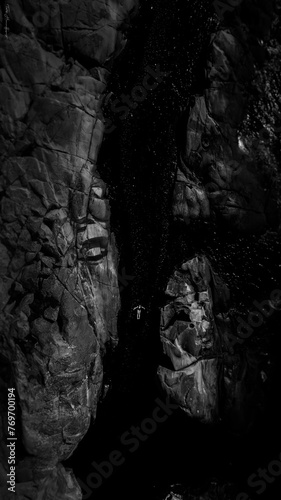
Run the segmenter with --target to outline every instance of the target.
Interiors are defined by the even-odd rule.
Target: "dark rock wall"
[[[259,2],[255,5],[251,2],[244,2],[230,15],[226,26],[221,26],[212,36],[205,70],[208,83],[204,93],[194,96],[186,127],[186,135],[182,143],[174,195],[174,216],[189,224],[193,220],[216,218],[228,228],[241,233],[262,232],[278,223],[273,215],[277,208],[278,197],[274,188],[264,189],[265,180],[258,169],[255,154],[256,144],[251,147],[245,147],[240,130],[247,113],[248,104],[251,96],[249,88],[257,70],[265,61],[265,53],[264,42],[269,38],[273,14],[272,4]],[[253,18],[260,20],[257,24],[253,24]]]
[[[120,306],[117,247],[135,277],[123,297],[118,326],[120,341],[112,370],[114,389],[108,407],[116,428],[125,417],[130,424],[133,411],[138,414],[155,391],[153,383],[160,357],[159,322],[167,365],[160,363],[159,376],[165,391],[175,397],[187,415],[210,423],[225,413],[235,429],[248,422],[248,413],[259,389],[257,359],[243,349],[234,355],[227,345],[227,336],[234,328],[229,312],[228,291],[207,258],[209,253],[219,261],[224,251],[215,247],[217,227],[248,235],[279,226],[277,191],[264,189],[252,148],[247,148],[240,132],[245,120],[251,79],[264,60],[262,45],[269,35],[273,5],[247,0],[221,24],[215,16],[212,2],[176,0],[141,1],[138,20],[131,30],[138,7],[138,0],[60,1],[46,5],[34,0],[10,0],[9,36],[1,35],[0,58],[1,238],[0,242],[1,314],[1,346],[0,495],[6,500],[7,430],[7,388],[15,385],[17,397],[17,498],[72,500],[83,498],[73,473],[60,463],[70,457],[96,417],[98,402],[106,393],[104,365],[117,346],[117,317]],[[124,119],[112,101],[130,98],[143,85],[148,73],[158,83],[143,99],[123,107]],[[187,418],[179,427],[180,439],[189,440]],[[144,308],[140,321],[136,320],[135,306],[141,303]],[[5,5],[0,15],[1,31],[5,31]],[[224,386],[224,408],[220,396],[222,375]],[[193,279],[200,267],[198,283]],[[222,351],[226,352],[222,372]]]
[[[209,262],[204,256],[197,256],[182,264],[180,269],[176,271],[169,281],[166,291],[167,303],[162,309],[160,334],[164,352],[166,356],[166,366],[160,366],[158,372],[163,388],[168,395],[176,400],[179,405],[190,417],[198,419],[204,422],[215,422],[219,417],[219,375],[222,365],[222,356],[223,348],[228,348],[227,323],[231,323],[230,319],[221,313],[227,311],[229,304],[229,290],[220,280],[216,279]],[[216,310],[222,321],[216,322]]]
[[[119,307],[117,268],[118,258],[114,235],[110,227],[110,213],[106,187],[97,170],[96,161],[103,135],[104,123],[101,106],[110,68],[110,59],[124,47],[125,39],[120,28],[136,7],[136,2],[63,2],[43,7],[38,1],[15,1],[10,4],[8,37],[1,35],[0,63],[1,223],[1,354],[4,366],[12,367],[9,379],[5,376],[2,383],[3,398],[1,409],[1,498],[6,498],[7,432],[7,386],[15,386],[17,394],[17,486],[18,498],[81,499],[79,487],[71,472],[65,470],[58,462],[69,457],[89,428],[90,422],[95,417],[103,383],[103,355],[115,347],[117,340],[117,315]],[[1,34],[6,22],[1,16]]]

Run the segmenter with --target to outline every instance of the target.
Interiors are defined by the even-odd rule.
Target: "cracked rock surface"
[[[180,269],[176,270],[168,283],[166,290],[167,301],[161,312],[161,320],[160,335],[165,356],[163,365],[158,367],[158,375],[165,393],[179,404],[179,406],[188,416],[205,423],[217,423],[224,418],[235,431],[245,429],[255,418],[253,409],[262,399],[262,384],[259,376],[257,358],[247,349],[234,354],[231,343],[231,335],[235,332],[236,318],[230,310],[230,290],[213,269],[208,259],[203,255],[199,255],[182,264]]]
[[[222,348],[222,343],[225,332],[216,325],[213,308],[213,304],[218,307],[219,295],[221,295],[221,302],[227,302],[228,290],[222,283],[216,284],[210,264],[204,256],[200,256],[184,263],[179,271],[175,271],[168,284],[166,291],[169,300],[162,310],[161,319],[161,338],[164,351],[173,366],[159,368],[159,376],[166,393],[177,401],[182,409],[187,412],[189,416],[208,422],[214,421],[218,414],[218,374],[221,362],[219,358]]]
[[[253,79],[258,66],[264,62],[265,56],[262,42],[269,35],[272,11],[270,4],[257,7],[248,2],[244,9],[250,9],[252,15],[263,21],[254,26],[238,18],[238,23],[228,26],[220,26],[211,39],[205,72],[207,87],[203,93],[194,95],[191,99],[189,113],[185,127],[185,137],[182,144],[176,182],[174,192],[173,213],[175,218],[182,220],[187,224],[197,219],[209,220],[211,218],[225,223],[228,228],[241,233],[261,233],[274,225],[274,214],[277,208],[278,195],[272,186],[268,190],[264,188],[264,179],[258,172],[255,155],[256,145],[248,148],[243,145],[243,138],[239,132],[247,113],[247,106],[250,98],[249,85]]]
[[[1,223],[0,256],[0,498],[6,500],[15,496],[7,494],[7,388],[16,387],[17,478],[17,500],[82,500],[81,490],[72,471],[60,463],[70,458],[95,418],[99,401],[111,387],[107,382],[105,364],[117,344],[117,316],[120,306],[117,265],[118,257],[109,204],[108,180],[97,169],[97,158],[106,128],[102,110],[106,89],[115,60],[126,44],[125,33],[138,6],[138,0],[61,0],[45,6],[38,0],[10,0],[9,37],[0,37],[0,146],[1,162],[0,183]],[[244,429],[253,418],[252,410],[261,393],[257,360],[246,347],[233,353],[228,344],[228,335],[236,330],[229,309],[229,291],[208,260],[206,247],[202,244],[199,255],[194,251],[191,227],[197,226],[203,242],[205,232],[197,222],[212,222],[246,234],[263,233],[275,224],[276,194],[272,188],[264,189],[252,149],[246,147],[240,134],[248,101],[247,87],[255,72],[257,60],[264,58],[261,46],[267,36],[270,22],[266,6],[258,9],[259,23],[240,32],[237,24],[222,26],[213,34],[205,66],[207,86],[194,95],[202,53],[215,23],[204,0],[189,2],[153,1],[153,6],[143,0],[152,11],[142,32],[146,38],[140,51],[135,53],[133,43],[124,58],[118,90],[134,92],[144,81],[147,65],[158,68],[163,78],[142,104],[134,106],[112,139],[113,175],[121,187],[115,207],[122,208],[129,224],[122,229],[133,266],[132,287],[124,293],[123,321],[120,330],[119,357],[114,370],[120,376],[104,422],[100,423],[102,450],[106,442],[105,435],[120,410],[119,420],[131,419],[128,407],[147,402],[158,362],[158,301],[166,276],[170,277],[161,305],[161,340],[165,358],[157,370],[163,389],[178,402],[184,413],[184,430],[188,434],[191,420],[212,423],[224,417],[231,430]],[[229,494],[227,480],[213,484],[202,494],[168,488],[166,500],[190,498],[223,499]],[[186,124],[181,129],[182,143],[177,143],[173,112],[179,117],[186,107]],[[170,242],[170,234],[185,226],[171,222],[173,217],[191,226],[185,234],[179,232],[178,243]],[[92,466],[79,447],[77,458],[84,468]],[[140,303],[144,306],[140,321],[134,318],[134,306]],[[134,493],[148,498],[152,490],[143,491],[134,486]],[[97,458],[97,441],[88,439],[90,446]],[[214,230],[211,243],[218,255],[225,250],[217,250]],[[170,484],[170,463],[168,459],[166,484]],[[3,34],[3,9],[0,14],[0,29]],[[184,38],[170,36],[173,31],[184,34]],[[251,6],[253,0],[243,0],[243,5]],[[239,285],[244,282],[232,272]],[[161,484],[166,482],[161,468]]]
[[[95,418],[103,383],[103,356],[117,344],[116,322],[119,305],[117,266],[118,259],[114,236],[110,229],[110,213],[106,187],[96,168],[97,155],[103,137],[104,123],[101,107],[102,97],[110,71],[110,60],[124,47],[125,39],[120,28],[134,9],[136,2],[127,0],[119,6],[113,1],[59,3],[51,10],[47,7],[40,12],[40,1],[21,2],[14,0],[10,3],[10,32],[7,38],[1,35],[0,61],[1,239],[0,269],[1,289],[0,303],[2,376],[1,421],[0,429],[1,441],[0,497],[6,500],[7,428],[6,405],[7,387],[15,386],[17,393],[16,431],[18,439],[16,471],[17,498],[71,500],[82,499],[81,490],[71,470],[65,470],[60,462],[70,456],[89,428],[91,418]],[[1,33],[4,20],[1,16]]]

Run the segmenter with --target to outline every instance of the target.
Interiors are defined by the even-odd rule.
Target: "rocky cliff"
[[[206,88],[202,96],[198,93],[192,97],[180,151],[180,159],[175,187],[173,212],[175,217],[184,220],[187,224],[197,219],[208,220],[213,217],[239,233],[262,232],[276,224],[275,213],[277,209],[278,194],[272,183],[269,188],[265,188],[265,180],[257,166],[256,150],[257,141],[245,147],[241,130],[243,122],[247,115],[248,104],[251,97],[250,84],[259,68],[265,64],[266,56],[265,41],[269,39],[274,5],[270,1],[266,4],[259,2],[255,5],[251,2],[243,2],[219,27],[211,37],[209,51],[205,68]]]
[[[127,1],[120,5],[115,2],[49,2],[44,5],[36,1],[9,1],[9,20],[5,16],[7,9],[3,6],[1,17],[0,81],[1,153],[1,362],[3,369],[1,400],[1,498],[7,498],[7,484],[7,387],[15,387],[17,396],[16,428],[17,440],[17,498],[81,499],[80,489],[71,472],[64,469],[59,463],[71,455],[95,418],[98,402],[103,389],[103,358],[106,352],[113,349],[118,341],[116,324],[119,305],[118,274],[117,267],[118,257],[114,236],[110,227],[110,212],[106,187],[97,170],[97,157],[104,130],[104,121],[101,108],[112,59],[125,44],[122,28],[135,8],[137,2]],[[8,36],[3,33],[5,22],[9,28]]]
[[[106,433],[122,431],[125,421],[131,424],[134,413],[142,415],[158,389],[157,372],[164,393],[178,402],[183,414],[164,438],[172,441],[178,421],[182,440],[188,440],[192,420],[212,424],[224,421],[228,430],[238,432],[250,426],[262,405],[263,392],[258,350],[267,349],[271,336],[253,352],[230,341],[237,329],[235,297],[243,287],[243,273],[231,268],[217,239],[218,230],[239,238],[273,231],[275,240],[280,220],[278,169],[271,156],[277,120],[265,122],[270,141],[255,142],[255,128],[248,127],[250,101],[261,89],[252,80],[262,73],[268,61],[267,45],[273,18],[273,3],[247,0],[219,21],[212,2],[177,0],[142,0],[65,0],[42,2],[35,0],[10,0],[3,4],[0,14],[0,141],[1,147],[0,332],[0,496],[5,500],[15,495],[7,492],[8,457],[7,438],[15,420],[7,414],[8,388],[16,388],[16,488],[18,500],[82,500],[82,492],[73,471],[61,463],[72,457],[82,463],[78,445],[89,430],[89,447],[93,449],[91,422],[97,421],[98,402],[105,397],[109,385],[104,381],[109,367],[114,389],[102,414],[106,423],[99,422],[103,448]],[[228,479],[222,479],[220,488],[213,484],[201,494],[184,488],[168,488],[167,498],[225,498],[228,493]],[[124,293],[121,310],[118,261],[132,269],[132,282]],[[134,489],[134,498],[144,497],[141,487]],[[276,96],[271,97],[271,106],[276,106]],[[163,480],[163,484],[170,485],[169,475]],[[134,311],[141,306],[139,319]]]

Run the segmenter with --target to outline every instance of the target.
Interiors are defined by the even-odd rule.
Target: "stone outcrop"
[[[208,259],[203,255],[199,255],[181,265],[180,269],[175,270],[167,285],[166,292],[167,302],[161,310],[161,320],[160,333],[164,356],[164,364],[158,368],[158,375],[165,393],[179,404],[180,408],[190,417],[205,423],[214,423],[222,420],[235,432],[243,431],[256,419],[254,407],[259,405],[263,398],[261,382],[257,359],[245,345],[242,352],[234,352],[232,338],[237,330],[238,323],[230,307],[231,301],[229,289],[213,269]]]
[[[166,293],[168,300],[161,313],[161,338],[164,352],[170,360],[172,367],[160,367],[158,372],[165,391],[177,401],[182,409],[187,412],[189,416],[208,422],[213,421],[218,415],[218,374],[221,363],[220,357],[224,332],[222,328],[217,326],[214,318],[213,305],[218,306],[219,295],[221,295],[221,302],[226,301],[228,293],[226,287],[215,285],[210,265],[204,256],[200,256],[184,263],[179,271],[175,271],[167,286]]]
[[[16,431],[17,439],[16,488],[18,500],[76,500],[83,498],[79,486],[71,470],[64,468],[60,462],[69,458],[95,419],[99,400],[107,390],[104,386],[104,359],[117,345],[117,316],[120,305],[117,271],[118,257],[114,235],[111,230],[108,190],[97,168],[97,157],[106,127],[102,111],[103,100],[114,59],[126,46],[125,32],[138,6],[138,0],[77,0],[43,3],[38,0],[9,0],[9,34],[1,35],[0,58],[0,149],[1,153],[0,326],[0,497],[7,500],[7,388],[16,387]],[[132,108],[140,110],[140,120],[127,106],[128,119],[121,129],[119,160],[124,166],[119,178],[124,187],[123,211],[129,213],[130,227],[129,244],[138,274],[134,282],[133,299],[126,304],[129,319],[121,355],[142,373],[146,360],[155,299],[164,271],[170,220],[170,196],[178,152],[171,113],[185,103],[196,79],[194,75],[212,22],[207,25],[208,14],[198,1],[195,15],[202,18],[195,30],[190,29],[190,42],[178,49],[170,34],[170,26],[163,14],[162,1],[157,1],[157,18],[169,39],[167,59],[156,21],[146,41],[145,53],[135,82],[139,89],[147,62],[158,66],[165,77],[157,92],[148,94],[143,107],[135,103]],[[243,123],[248,96],[245,90],[254,73],[256,61],[263,54],[248,28],[240,33],[235,25],[228,29],[223,26],[213,35],[206,68],[209,88],[190,98],[184,141],[181,145],[174,194],[173,215],[188,224],[199,219],[225,222],[229,228],[249,233],[264,231],[271,223],[276,200],[274,192],[264,191],[252,150],[246,149],[237,132]],[[197,255],[178,268],[171,277],[166,290],[167,304],[162,308],[160,333],[165,359],[157,371],[164,391],[173,397],[188,416],[211,423],[224,417],[239,428],[246,427],[259,390],[257,362],[246,349],[241,353],[233,353],[228,339],[236,327],[229,310],[229,291],[204,255]],[[137,294],[148,303],[138,328],[139,344],[131,333],[133,305]],[[167,1],[164,13],[173,13],[173,28],[179,18],[185,31],[185,17]],[[256,39],[266,37],[270,24],[257,25]],[[191,6],[185,1],[184,12],[192,26]],[[0,13],[0,30],[4,33],[4,8]],[[145,355],[137,358],[140,343]],[[135,380],[132,376],[130,390],[135,392]],[[181,53],[173,65],[175,51]],[[163,122],[164,134],[158,133]],[[175,259],[180,248],[175,245]],[[151,256],[158,256],[156,265]],[[127,83],[135,79],[129,75]]]
[[[258,169],[255,156],[256,146],[246,148],[240,135],[239,130],[246,116],[250,94],[248,90],[258,65],[264,60],[264,49],[260,40],[266,39],[270,30],[271,16],[269,4],[257,7],[248,2],[245,8],[253,11],[252,15],[260,17],[263,22],[254,27],[246,24],[245,19],[229,27],[221,26],[212,38],[205,72],[208,85],[204,93],[192,97],[187,121],[185,141],[182,145],[174,193],[173,213],[175,218],[183,220],[188,224],[193,220],[200,219],[207,220],[211,218],[223,222],[230,229],[244,233],[264,231],[274,223],[274,213],[277,207],[277,195],[273,188],[264,189],[264,180]]]
[[[173,199],[173,216],[188,225],[192,222],[211,221],[234,232],[247,233],[264,232],[275,224],[273,212],[278,212],[278,197],[272,182],[269,188],[264,187],[264,179],[256,160],[257,141],[253,141],[252,147],[246,146],[239,131],[245,119],[250,96],[249,85],[259,67],[265,60],[263,41],[269,36],[272,19],[272,6],[255,6],[249,1],[229,19],[228,28],[223,22],[211,38],[205,71],[207,87],[204,91],[191,97],[188,108],[184,138],[180,146],[178,166]],[[229,311],[229,292],[220,280],[213,280],[214,273],[206,257],[202,255],[186,262],[175,270],[166,288],[167,304],[162,308],[160,333],[166,360],[165,366],[160,366],[158,372],[164,391],[174,398],[188,415],[205,422],[213,422],[224,416],[233,429],[245,428],[253,416],[253,401],[263,399],[258,381],[257,358],[244,348],[234,354],[228,337],[237,330],[236,320]],[[251,18],[247,18],[243,9],[248,10],[264,21],[254,25]],[[258,387],[255,395],[248,389],[250,385]],[[216,298],[217,292],[225,301],[218,303]],[[223,406],[219,400],[220,394],[224,395]]]
[[[69,457],[87,431],[91,420],[95,418],[98,403],[103,387],[103,356],[117,344],[116,324],[119,302],[117,263],[118,259],[114,236],[110,229],[110,213],[106,187],[97,170],[97,154],[103,137],[104,123],[101,107],[112,58],[122,50],[126,41],[121,28],[134,10],[137,2],[128,0],[119,5],[113,1],[96,2],[75,0],[42,7],[39,1],[25,2],[9,1],[9,36],[1,35],[0,63],[1,225],[0,273],[1,277],[1,352],[3,363],[13,370],[1,382],[4,397],[1,401],[0,450],[0,473],[1,498],[6,499],[7,493],[7,387],[15,386],[17,395],[16,432],[18,438],[16,471],[17,498],[69,500],[81,498],[80,488],[71,472],[64,469],[60,462]],[[1,33],[6,22],[1,16]]]

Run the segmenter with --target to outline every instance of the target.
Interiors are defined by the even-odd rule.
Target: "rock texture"
[[[271,2],[267,6],[248,1],[244,3],[226,23],[222,22],[211,38],[205,71],[207,84],[205,91],[191,97],[187,111],[184,138],[180,145],[179,160],[173,198],[173,218],[182,220],[188,225],[192,222],[196,225],[200,220],[223,224],[229,230],[248,234],[258,232],[262,233],[274,225],[274,213],[278,207],[278,197],[274,186],[265,187],[264,178],[256,159],[257,141],[246,147],[240,132],[245,117],[250,96],[249,85],[257,70],[265,61],[263,42],[269,36],[273,12]],[[235,429],[247,427],[246,421],[251,421],[254,393],[248,389],[257,383],[257,400],[263,399],[258,384],[257,359],[244,347],[234,355],[229,340],[229,335],[237,330],[237,320],[229,311],[229,292],[220,279],[215,277],[212,267],[205,256],[200,255],[177,267],[166,288],[167,302],[161,312],[161,324],[160,333],[166,360],[165,366],[160,366],[158,373],[165,392],[174,398],[188,415],[206,422],[212,422],[224,415]],[[249,13],[261,22],[255,24]],[[219,400],[220,393],[224,399],[223,406]]]
[[[193,488],[189,488],[187,489],[178,485],[172,485],[170,489],[170,493],[163,498],[163,500],[223,500],[226,498],[235,498],[235,494],[233,490],[232,485],[227,483],[223,484],[215,480],[213,480],[207,492],[203,487],[195,489]]]
[[[168,284],[166,294],[169,298],[161,313],[161,336],[164,352],[171,361],[172,368],[160,367],[159,374],[162,384],[168,394],[174,397],[181,407],[190,416],[205,421],[212,421],[218,416],[218,373],[221,362],[219,356],[222,347],[223,331],[216,326],[213,309],[213,302],[218,307],[218,298],[221,293],[221,303],[225,300],[223,285],[215,287],[210,265],[204,256],[199,256],[183,264],[180,271],[175,271]]]
[[[240,19],[228,27],[221,26],[212,38],[205,73],[208,84],[204,93],[193,96],[190,102],[190,108],[186,126],[186,135],[181,148],[180,161],[174,193],[174,202],[173,209],[174,217],[183,220],[188,224],[192,221],[200,218],[207,221],[211,217],[224,222],[228,228],[244,233],[261,232],[272,226],[277,205],[277,195],[273,188],[264,189],[264,180],[258,170],[255,155],[256,146],[246,149],[239,133],[247,112],[247,106],[250,97],[249,85],[253,78],[258,65],[264,61],[265,53],[262,44],[270,32],[272,9],[271,3],[255,5],[248,1],[240,8],[246,10],[251,22]],[[262,20],[253,26],[253,18]]]
[[[106,187],[96,168],[97,154],[103,137],[104,123],[101,106],[112,59],[126,44],[121,28],[134,10],[136,2],[129,0],[120,4],[113,1],[81,2],[77,0],[41,7],[39,1],[23,2],[12,0],[10,4],[9,35],[1,35],[0,63],[1,223],[0,275],[1,279],[1,352],[5,365],[12,367],[10,375],[1,381],[3,394],[7,395],[7,387],[15,386],[17,397],[17,498],[71,500],[82,498],[79,486],[71,472],[58,463],[69,457],[87,431],[91,420],[95,416],[103,382],[103,355],[117,343],[116,323],[119,306],[116,245],[109,223],[110,213]],[[0,450],[1,464],[0,473],[1,498],[7,499],[7,446],[7,396],[1,401]],[[1,17],[1,33],[5,20]]]
[[[63,467],[61,461],[68,458],[86,433],[96,414],[98,402],[103,392],[104,358],[116,346],[119,299],[115,237],[111,230],[107,188],[97,169],[97,157],[105,129],[101,106],[114,59],[127,44],[124,34],[138,5],[138,0],[63,0],[43,4],[37,0],[10,0],[9,35],[1,35],[0,58],[1,229],[0,252],[1,293],[0,298],[1,346],[0,387],[0,497],[7,500],[7,389],[14,386],[16,390],[17,477],[17,499],[81,500],[82,494],[72,471]],[[186,126],[174,192],[173,214],[188,224],[194,220],[216,218],[225,222],[233,229],[246,232],[263,231],[271,225],[276,199],[272,191],[265,192],[251,150],[245,149],[239,133],[248,100],[247,87],[254,73],[257,60],[262,58],[261,40],[267,36],[269,25],[268,7],[258,8],[265,22],[241,31],[235,22],[228,30],[223,26],[213,35],[206,68],[209,88],[190,99]],[[212,23],[207,24],[208,14],[198,1],[194,11],[199,23],[193,23],[192,4],[182,2],[190,26],[190,41],[177,50],[180,37],[173,41],[161,2],[157,1],[157,18],[165,28],[165,37],[161,39],[156,21],[147,37],[143,62],[135,83],[143,83],[143,71],[147,63],[159,66],[165,78],[155,94],[149,93],[144,107],[133,105],[142,115],[139,122],[132,111],[121,129],[121,152],[119,160],[124,166],[120,179],[129,194],[124,203],[130,219],[130,241],[139,275],[134,282],[134,299],[126,306],[132,307],[137,294],[152,304],[150,289],[156,291],[164,272],[170,217],[170,191],[176,166],[177,146],[170,111],[185,105],[195,78],[197,65]],[[224,416],[240,428],[246,425],[258,391],[256,361],[247,350],[233,354],[228,338],[235,328],[229,308],[229,291],[202,254],[184,262],[171,277],[166,290],[167,302],[162,311],[161,336],[165,358],[158,371],[165,392],[174,398],[188,415],[205,422],[213,422]],[[146,356],[152,322],[149,314],[138,330],[139,345],[131,334],[131,318],[123,352],[141,373],[145,358],[137,358],[140,343]],[[181,29],[186,28],[182,11],[167,1],[164,11],[173,15],[173,28],[181,20]],[[1,34],[5,23],[3,9],[0,14]],[[143,138],[138,127],[140,122],[146,132]],[[164,133],[159,135],[159,127],[164,123]],[[242,2],[252,9],[250,0]],[[151,255],[158,258],[156,267]],[[223,406],[219,396],[223,389]]]
[[[206,423],[215,423],[223,418],[234,431],[243,430],[255,419],[253,408],[262,397],[262,391],[257,362],[249,350],[245,347],[243,354],[233,352],[231,338],[237,328],[237,322],[230,308],[230,292],[226,285],[214,271],[208,259],[203,255],[199,255],[182,264],[181,268],[175,271],[168,283],[166,291],[167,302],[161,311],[161,321],[160,334],[166,361],[158,368],[158,375],[165,393],[175,400],[183,411],[191,417]]]

